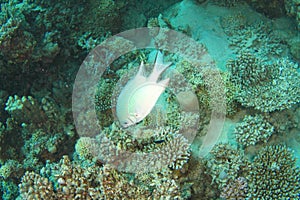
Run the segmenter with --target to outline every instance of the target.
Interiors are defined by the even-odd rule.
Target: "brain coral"
[[[261,150],[258,155],[254,159],[253,163],[253,167],[249,189],[250,199],[299,199],[300,189],[300,174],[298,169],[295,164],[295,159],[294,159],[291,151],[289,151],[287,147],[282,145],[271,145],[273,146],[268,146]]]

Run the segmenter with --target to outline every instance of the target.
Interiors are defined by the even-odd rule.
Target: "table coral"
[[[251,179],[249,182],[249,189],[250,199],[298,199],[300,192],[300,177],[299,168],[296,167],[292,152],[285,146],[281,145],[271,145],[273,146],[268,146],[262,149],[257,156],[253,159],[253,169],[251,172]]]
[[[242,122],[237,124],[236,129],[235,127],[235,132],[237,139],[238,142],[245,147],[259,143],[257,142],[262,142],[266,143],[271,135],[274,133],[274,128],[262,115],[258,114],[253,116],[249,115],[245,116]]]

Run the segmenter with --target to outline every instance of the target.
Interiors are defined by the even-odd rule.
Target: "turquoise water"
[[[299,3],[295,0],[277,1],[227,0],[139,1],[104,0],[66,1],[36,1],[0,0],[0,86],[0,199],[214,199],[300,199],[300,154],[299,150],[300,136],[300,70]]]

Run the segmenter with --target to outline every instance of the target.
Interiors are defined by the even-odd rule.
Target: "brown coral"
[[[295,165],[295,160],[290,150],[286,146],[280,145],[271,145],[273,146],[268,146],[261,150],[253,162],[254,167],[250,174],[252,179],[249,184],[249,194],[251,194],[251,199],[298,199],[300,191],[300,176],[299,169]]]
[[[38,199],[44,199],[55,200],[57,197],[55,193],[54,194],[54,189],[52,184],[48,179],[41,176],[40,175],[33,172],[29,172],[27,171],[22,178],[20,185],[19,183],[19,187],[20,195],[21,199],[33,200]]]
[[[228,185],[224,187],[220,197],[222,198],[229,199],[237,199],[242,200],[246,199],[248,191],[248,187],[247,180],[243,177],[238,177],[238,178],[232,181],[230,181]]]

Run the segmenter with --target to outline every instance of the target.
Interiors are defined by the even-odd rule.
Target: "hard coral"
[[[282,54],[285,47],[280,40],[270,28],[269,26],[261,22],[256,24],[252,25],[243,26],[239,29],[229,38],[230,42],[230,45],[235,53],[238,53],[242,51],[248,51],[257,56],[264,57],[271,57],[278,56]]]
[[[235,131],[236,136],[239,143],[246,147],[250,145],[254,145],[259,142],[263,142],[266,143],[269,138],[273,133],[274,131],[274,127],[261,115],[258,114],[254,116],[247,115],[243,120],[243,121],[236,126]]]
[[[300,192],[300,175],[299,170],[296,166],[292,153],[286,146],[280,145],[271,145],[273,146],[268,146],[261,150],[258,155],[254,158],[253,163],[253,169],[251,172],[251,179],[249,182],[249,189],[250,199],[298,199]]]
[[[246,199],[248,191],[248,187],[247,180],[243,177],[238,177],[237,179],[233,180],[225,187],[221,193],[220,197],[226,199],[237,199],[242,200]]]
[[[261,60],[255,58],[253,54],[243,53],[234,61],[229,61],[227,66],[231,73],[231,79],[239,90],[236,94],[236,100],[245,106],[254,108],[263,112],[271,112],[277,110],[283,110],[289,108],[300,101],[300,74],[297,70],[299,69],[298,64],[284,58],[279,59],[271,63],[267,63]]]
[[[33,200],[36,199],[45,199],[54,200],[58,198],[54,192],[53,184],[46,178],[41,176],[40,175],[33,172],[29,172],[27,171],[22,178],[21,183],[19,186],[20,195],[19,198],[20,200],[23,199]]]
[[[102,162],[113,165],[113,166],[122,171],[138,173],[143,173],[151,171],[160,171],[169,167],[173,169],[180,169],[189,159],[189,144],[186,138],[175,130],[165,128],[159,129],[145,129],[139,130],[135,133],[128,132],[113,124],[110,128],[104,129],[104,131],[96,137],[94,147],[90,149]],[[132,134],[139,135],[137,139],[129,136]],[[108,136],[104,136],[105,133]]]
[[[238,177],[242,176],[248,179],[249,173],[251,170],[251,164],[241,152],[226,144],[218,144],[211,150],[212,157],[208,160],[207,165],[207,173],[211,175],[213,180],[212,181],[217,184],[220,190],[225,190],[228,184],[234,182]]]
[[[66,155],[58,164],[46,165],[46,167],[41,170],[41,175],[33,172],[26,172],[19,186],[20,192],[20,199],[103,199],[103,198],[100,192],[100,187],[97,180],[98,173],[100,172],[100,168],[96,166],[84,168],[77,164],[70,161]],[[50,178],[44,177],[46,176],[50,176]]]
[[[98,200],[103,199],[133,199],[148,199],[150,192],[136,185],[123,174],[107,166],[102,167],[92,162],[85,162],[79,163],[75,162],[71,162],[67,156],[64,156],[59,163],[47,163],[45,167],[41,170],[40,174],[32,172],[26,172],[19,186],[20,194],[19,199],[79,199],[81,200],[92,199]]]

